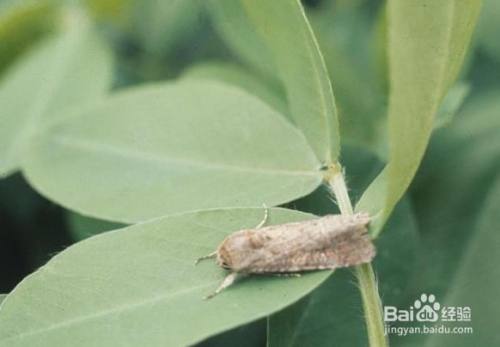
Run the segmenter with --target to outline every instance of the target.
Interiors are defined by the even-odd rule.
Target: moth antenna
[[[239,275],[237,272],[233,272],[226,276],[220,285],[213,293],[208,295],[204,297],[204,301],[212,298],[218,294],[223,290],[230,286],[235,282]]]
[[[338,206],[337,202],[335,198],[335,195],[330,185],[326,182],[323,183],[326,189],[328,198],[331,202]]]
[[[215,257],[217,255],[217,251],[215,251],[207,255],[201,257],[197,259],[196,258],[195,265],[196,265],[201,261],[207,259]]]
[[[263,206],[265,210],[263,220],[257,225],[255,229],[259,229],[265,225],[268,220],[269,216],[269,209],[265,203],[264,202]]]
[[[327,196],[330,201],[335,205],[338,207],[338,205],[337,200],[336,200],[334,195],[330,188],[328,190],[328,196]]]

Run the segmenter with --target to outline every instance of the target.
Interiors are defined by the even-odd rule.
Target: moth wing
[[[356,228],[349,232],[338,235],[333,241],[327,244],[307,235],[291,232],[285,236],[280,236],[268,235],[268,240],[265,246],[255,251],[252,261],[248,265],[245,271],[251,273],[273,273],[292,272],[327,269],[333,269],[341,267],[346,267],[366,263],[372,260],[375,255],[375,248],[371,240],[364,227]]]

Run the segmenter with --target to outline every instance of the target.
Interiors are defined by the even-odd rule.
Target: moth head
[[[245,266],[248,260],[248,252],[253,249],[255,245],[254,242],[247,232],[238,232],[230,235],[222,242],[218,249],[217,263],[221,267],[238,271]]]
[[[222,267],[227,269],[231,269],[232,267],[232,260],[230,256],[230,253],[224,245],[223,245],[218,249],[217,256],[217,263]]]

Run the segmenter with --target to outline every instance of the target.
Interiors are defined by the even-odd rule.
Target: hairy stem
[[[356,266],[355,271],[358,281],[362,299],[369,342],[369,347],[389,347],[388,341],[384,333],[384,326],[382,312],[382,306],[378,290],[378,286],[372,266],[370,263]],[[326,174],[325,178],[328,182],[330,187],[334,194],[341,213],[346,215],[353,214],[353,208],[349,196],[343,173],[340,165],[336,164],[331,166]]]
[[[355,270],[359,285],[363,304],[363,308],[365,316],[365,320],[367,328],[369,343],[370,347],[385,347],[389,345],[386,337],[384,334],[384,325],[382,311],[382,306],[378,290],[378,286],[373,269],[370,263],[356,266]]]

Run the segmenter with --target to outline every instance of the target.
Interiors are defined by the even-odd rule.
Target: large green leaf
[[[292,119],[305,135],[320,161],[327,164],[336,161],[340,150],[340,140],[337,115],[332,89],[324,62],[313,32],[308,22],[300,2],[296,0],[271,1],[265,0],[241,0],[250,18],[267,44],[268,49],[272,52],[286,90],[287,99]]]
[[[71,107],[99,98],[109,87],[111,79],[111,64],[110,53],[93,31],[89,22],[79,12],[67,13],[65,30],[55,38],[46,41],[11,68],[2,79],[0,86],[0,175],[6,175],[18,169],[23,154],[34,133],[50,120],[61,115]]]
[[[66,221],[70,231],[71,235],[75,241],[80,241],[91,236],[111,230],[120,228],[125,226],[125,225],[92,218],[88,217],[69,211],[66,216]]]
[[[0,294],[0,305],[5,298],[6,298],[7,294]]]
[[[265,346],[267,339],[267,318],[263,318],[255,322],[243,325],[229,331],[224,332],[203,341],[195,345],[197,347],[234,347],[236,340],[239,347],[248,347]]]
[[[491,179],[484,173],[478,176],[485,182],[477,181],[473,182],[461,176],[462,180],[459,186],[454,180],[455,191],[449,191],[450,186],[435,193],[442,196],[426,200],[433,206],[440,201],[456,199],[451,206],[442,206],[443,210],[430,217],[425,214],[427,207],[419,207],[424,218],[422,240],[423,240],[418,269],[409,285],[412,289],[407,292],[408,302],[400,307],[409,307],[421,293],[431,293],[435,295],[442,306],[468,306],[472,308],[472,322],[438,322],[450,327],[471,326],[474,330],[472,334],[447,335],[434,334],[430,335],[394,336],[398,346],[494,346],[499,344],[495,318],[500,309],[497,301],[493,299],[500,288],[498,267],[494,265],[498,262],[497,250],[500,242],[497,233],[500,185],[497,169],[492,175],[496,174],[496,179]],[[468,184],[474,184],[481,191],[479,195],[470,188],[457,197],[456,190]],[[445,179],[436,179],[436,184],[442,183]],[[471,206],[470,201],[474,201],[475,206]],[[486,194],[488,199],[484,200]]]
[[[343,144],[351,144],[362,145],[373,152],[377,151],[378,143],[384,140],[379,132],[381,122],[385,121],[386,105],[386,62],[385,41],[383,36],[385,29],[384,10],[377,8],[373,1],[340,1],[329,0],[321,2],[317,8],[310,9],[307,14],[317,38],[332,82],[338,111]],[[376,56],[381,56],[381,63],[377,62]],[[375,47],[382,51],[378,55]]]
[[[214,250],[227,234],[243,228],[254,227],[263,217],[263,208],[201,211],[163,218],[90,238],[71,247],[56,256],[46,265],[26,279],[12,291],[0,307],[0,345],[13,347],[28,346],[115,346],[127,344],[149,346],[182,346],[195,343],[215,334],[268,315],[294,302],[320,284],[332,272],[328,271],[311,273],[298,278],[280,278],[269,276],[257,276],[243,279],[211,300],[202,299],[216,288],[227,273],[210,260],[194,266],[195,259]],[[285,209],[272,209],[269,223],[273,224],[312,218],[311,215]]]
[[[89,108],[67,121],[57,125],[43,135],[33,148],[25,166],[26,177],[38,190],[55,201],[88,216],[124,222],[134,222],[182,211],[222,207],[250,207],[281,204],[307,194],[316,188],[321,182],[320,164],[301,133],[262,101],[238,88],[211,81],[186,79],[175,83],[155,84],[125,91]]]
[[[193,66],[183,73],[183,77],[194,78],[209,79],[219,81],[239,87],[252,94],[258,97],[283,115],[287,116],[287,107],[285,97],[280,89],[271,85],[243,68],[231,63],[213,62],[205,62]]]
[[[421,173],[417,176],[412,193],[422,232],[423,244],[423,252],[420,258],[421,268],[426,270],[414,280],[417,291],[414,295],[419,294],[418,290],[427,290],[442,297],[448,289],[456,269],[455,265],[463,255],[469,238],[474,235],[473,231],[486,197],[489,193],[500,168],[500,120],[498,116],[500,109],[500,91],[496,90],[471,98],[449,127],[438,131],[432,141],[432,145],[423,163]],[[425,288],[418,287],[425,282]]]
[[[444,301],[444,306],[471,306],[472,314],[471,322],[465,325],[471,325],[474,330],[472,334],[441,335],[437,334],[431,335],[425,345],[429,347],[448,346],[500,346],[500,336],[498,332],[498,322],[497,317],[500,310],[500,303],[496,298],[500,290],[500,254],[498,250],[500,246],[500,235],[498,231],[500,204],[500,176],[498,176],[496,182],[491,188],[473,238],[469,240],[467,247],[463,254],[450,289]],[[459,325],[455,322],[445,324],[452,327]]]
[[[409,185],[418,167],[427,146],[434,123],[434,117],[438,110],[444,95],[455,78],[463,60],[479,11],[481,2],[476,0],[447,0],[443,1],[419,0],[398,1],[390,0],[388,4],[388,43],[390,86],[388,130],[389,138],[389,161],[386,167],[363,196],[358,209],[369,211],[376,216],[374,232],[378,232]]]
[[[494,263],[494,258],[490,259],[468,275],[467,284],[457,282],[463,267],[470,257],[482,257],[481,252],[472,253],[470,247],[476,243],[482,229],[477,226],[488,195],[495,194],[492,189],[500,171],[500,139],[498,135],[500,128],[498,113],[500,109],[499,90],[480,94],[469,99],[449,127],[437,131],[411,191],[420,227],[421,245],[419,252],[417,270],[408,285],[407,302],[401,308],[410,306],[421,293],[432,293],[443,303],[454,306],[464,306],[474,304],[474,300],[450,298],[451,293],[457,290],[465,290],[470,286],[474,288],[475,283],[487,283],[495,287],[495,281],[484,282],[481,278],[483,271],[489,272],[489,265]],[[476,332],[473,337],[479,342],[472,343],[467,336],[468,346],[496,345],[480,343],[482,336],[488,336],[489,322],[484,322],[485,331],[477,330],[488,314],[484,308],[478,307],[473,313],[473,324]],[[425,346],[426,336],[419,336],[394,337],[397,345],[412,346]],[[440,345],[459,345],[451,341]],[[495,309],[495,302],[491,301],[492,309]]]
[[[276,74],[273,56],[256,30],[244,9],[240,0],[210,0],[205,3],[209,13],[212,18],[212,22],[215,28],[226,44],[241,60],[267,77],[274,79]]]
[[[365,326],[361,312],[361,300],[358,288],[353,283],[353,276],[347,271],[338,271],[306,298],[271,317],[269,323],[269,347],[316,346],[366,346],[367,338]],[[374,265],[379,281],[380,293],[383,298],[390,298],[392,302],[396,304],[402,301],[402,296],[407,288],[407,284],[416,263],[418,243],[416,221],[407,200],[396,211],[387,226],[387,231],[377,241],[377,246],[379,253],[375,259]]]

